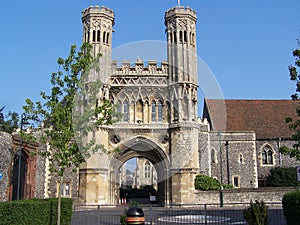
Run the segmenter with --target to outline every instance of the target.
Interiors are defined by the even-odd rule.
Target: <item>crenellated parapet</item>
[[[122,61],[122,65],[118,65],[118,61],[113,61],[112,64],[112,75],[133,75],[138,76],[151,75],[155,76],[160,75],[167,76],[168,74],[168,63],[165,61],[159,63],[156,61],[152,60],[145,62],[141,60],[137,60],[134,64],[129,61]]]
[[[114,21],[114,11],[106,7],[102,6],[101,7],[97,6],[91,6],[82,11],[82,20],[83,20],[87,17],[95,16],[96,15],[100,16],[105,17],[110,20]]]
[[[166,19],[172,17],[188,17],[196,21],[197,17],[197,13],[194,10],[187,6],[186,7],[182,6],[180,8],[178,7],[174,7],[165,12],[165,17]]]

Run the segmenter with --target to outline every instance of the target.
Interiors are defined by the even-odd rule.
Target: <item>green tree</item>
[[[48,144],[51,150],[37,153],[50,160],[50,172],[57,175],[59,178],[58,215],[57,224],[60,225],[61,193],[63,178],[66,169],[71,168],[75,170],[89,157],[92,152],[101,151],[105,151],[104,146],[96,142],[94,138],[90,138],[90,133],[96,130],[98,125],[107,125],[112,124],[117,117],[116,108],[108,99],[99,98],[98,93],[102,86],[100,81],[91,82],[88,74],[100,72],[97,66],[97,57],[95,60],[91,55],[91,44],[84,43],[78,50],[75,44],[71,46],[69,55],[66,59],[60,58],[57,61],[59,68],[57,72],[52,73],[50,81],[52,86],[50,93],[41,92],[42,101],[34,102],[26,98],[26,104],[23,108],[26,114],[27,119],[33,128],[32,133],[28,135],[23,132],[22,135],[29,141],[36,141],[39,143]]]
[[[18,113],[10,111],[9,111],[7,115],[4,114],[3,111],[5,107],[4,105],[0,110],[0,131],[6,132],[11,134],[13,132],[19,127],[19,121],[20,121]]]
[[[289,168],[283,167],[275,167],[277,168],[273,168],[270,170],[270,174],[267,178],[267,186],[272,187],[289,187],[298,186],[297,173],[296,169],[292,167],[287,167]]]
[[[299,120],[300,114],[300,108],[299,106],[296,110],[298,117],[297,119],[292,119],[291,117],[287,117],[285,120],[289,125],[290,130],[294,132],[292,136],[292,138],[295,142],[291,148],[290,148],[286,146],[282,146],[279,151],[284,155],[288,155],[292,158],[296,158],[299,162],[300,158],[300,148],[299,150],[300,142],[300,118]],[[298,94],[300,91],[300,76],[299,72],[300,62],[300,43],[298,39],[298,48],[293,51],[293,56],[295,59],[295,64],[288,67],[289,71],[289,76],[291,81],[295,82],[296,89],[294,94],[291,95],[291,97],[294,101],[299,100],[299,96]]]
[[[296,191],[289,192],[285,194],[282,200],[283,211],[288,225],[297,225],[299,224],[300,206],[300,190],[296,190]]]

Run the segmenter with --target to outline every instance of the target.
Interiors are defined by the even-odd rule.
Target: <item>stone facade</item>
[[[187,181],[191,179],[199,172],[198,145],[193,144],[198,142],[199,130],[200,126],[197,120],[197,90],[198,84],[196,44],[196,14],[191,8],[172,8],[165,13],[165,22],[167,34],[169,59],[165,62],[150,61],[146,63],[139,59],[132,66],[131,62],[123,61],[121,67],[111,59],[112,43],[111,37],[114,21],[114,12],[106,7],[90,7],[83,11],[82,19],[84,30],[83,41],[92,44],[95,55],[101,53],[99,64],[102,71],[98,74],[91,74],[88,80],[100,79],[104,84],[100,92],[100,98],[110,99],[119,105],[119,110],[123,115],[121,121],[109,127],[101,127],[95,135],[98,141],[104,145],[109,151],[117,147],[121,151],[113,155],[100,155],[96,154],[89,158],[80,170],[80,187],[81,199],[85,202],[94,202],[106,204],[117,204],[118,190],[120,186],[120,167],[129,159],[135,157],[148,159],[156,169],[157,177],[158,198],[161,203],[178,202],[182,203],[190,195],[186,188],[193,189],[193,183]],[[183,60],[186,56],[188,60]]]
[[[238,188],[254,188],[258,187],[257,179],[258,177],[257,168],[256,145],[255,147],[256,142],[255,133],[253,132],[228,132],[224,133],[212,132],[210,134],[211,168],[211,176],[218,178],[222,183],[229,184],[233,185]],[[222,167],[222,180],[221,177],[221,169]]]
[[[248,188],[258,188],[270,170],[276,166],[295,166],[296,162],[280,155],[273,136],[269,135],[275,133],[274,124],[282,129],[282,124],[275,120],[273,126],[265,116],[262,121],[273,129],[262,130],[263,123],[257,123],[259,115],[254,112],[247,114],[248,118],[241,117],[231,121],[239,108],[233,105],[243,105],[244,101],[234,102],[227,108],[228,101],[205,101],[202,118],[198,118],[198,82],[196,40],[196,12],[187,7],[175,7],[165,12],[165,19],[167,46],[167,60],[160,63],[154,60],[145,62],[139,58],[134,62],[122,61],[121,65],[111,59],[112,43],[111,35],[114,23],[114,12],[106,7],[90,7],[83,11],[82,19],[84,30],[83,41],[92,44],[94,55],[101,53],[99,64],[102,71],[97,74],[91,74],[89,80],[99,79],[103,82],[103,86],[99,93],[100,99],[109,99],[118,104],[118,109],[123,115],[121,121],[111,126],[101,127],[94,137],[109,150],[119,148],[119,152],[111,155],[95,154],[80,168],[80,180],[79,193],[81,201],[88,203],[111,204],[116,204],[121,183],[120,167],[128,160],[135,157],[149,160],[156,170],[157,176],[158,202],[166,204],[185,204],[194,202],[194,178],[199,173],[215,177],[225,183],[241,189]],[[238,125],[245,123],[245,120],[251,121],[256,127],[230,126],[230,121]],[[217,118],[211,107],[212,103],[217,103]],[[254,109],[260,102],[256,101],[250,108]],[[285,144],[291,145],[291,140],[285,139]],[[276,106],[276,102],[263,103]],[[270,153],[264,149],[268,147],[272,148]],[[267,108],[266,113],[272,111]]]
[[[278,166],[297,166],[296,161],[280,154],[277,149],[282,145],[292,146],[291,134],[287,131],[288,125],[284,124],[284,119],[296,106],[290,101],[280,101],[204,100],[203,118],[198,118],[198,95],[198,87],[196,26],[197,18],[196,12],[188,7],[175,7],[166,11],[165,18],[167,49],[167,60],[160,63],[154,60],[145,62],[139,58],[134,62],[123,61],[120,65],[112,59],[112,38],[114,22],[114,12],[109,8],[96,6],[85,9],[82,13],[83,41],[92,44],[94,57],[101,53],[98,63],[100,70],[89,74],[86,82],[98,80],[102,82],[97,98],[99,105],[103,99],[108,99],[117,104],[118,111],[123,115],[119,122],[109,126],[101,126],[91,134],[97,142],[113,153],[109,154],[99,152],[92,155],[81,166],[77,172],[69,171],[63,179],[63,196],[77,198],[83,203],[113,205],[118,204],[123,173],[121,168],[126,161],[133,158],[138,158],[142,164],[147,161],[154,167],[156,176],[157,202],[164,204],[185,204],[214,203],[219,201],[219,192],[196,192],[194,186],[194,177],[200,173],[214,177],[226,184],[231,184],[236,188],[230,191],[224,190],[225,202],[247,201],[258,198],[277,202],[285,190],[267,190],[260,192],[257,188],[263,184],[271,168]],[[25,176],[29,194],[25,196],[32,198],[55,197],[58,193],[58,178],[49,174],[47,160],[30,156],[30,151],[52,151],[49,147],[40,145],[30,146],[26,144],[24,152],[29,169]],[[4,173],[0,183],[1,201],[11,200],[13,195],[12,184],[16,184],[12,176],[19,147],[24,145],[19,139],[1,132],[0,147],[1,153],[0,172]],[[142,183],[142,179],[136,182]]]
[[[9,133],[0,132],[0,171],[2,174],[2,178],[0,181],[0,201],[4,201],[8,200],[8,196],[10,183],[10,172],[8,168],[11,163],[12,153],[12,137]]]
[[[42,158],[32,155],[32,153],[37,152],[38,148],[42,148],[37,145],[31,145],[25,142],[16,134],[11,135],[11,134],[0,132],[1,136],[0,145],[0,154],[1,158],[0,167],[2,174],[1,186],[2,194],[1,201],[15,200],[20,199],[43,198],[45,197],[45,176],[46,172],[45,167],[45,162]]]

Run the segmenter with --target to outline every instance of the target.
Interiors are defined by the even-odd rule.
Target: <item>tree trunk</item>
[[[60,225],[61,213],[61,198],[62,188],[63,176],[60,176],[59,186],[58,199],[57,215],[57,225]]]

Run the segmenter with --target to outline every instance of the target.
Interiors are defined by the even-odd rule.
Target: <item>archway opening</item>
[[[28,167],[28,157],[26,153],[22,150],[18,151],[20,152],[17,152],[14,158],[13,164],[12,181],[12,200],[20,200],[25,199],[25,193],[26,179]]]
[[[141,137],[137,137],[120,145],[120,152],[116,154],[111,163],[111,180],[115,180],[111,184],[111,190],[121,190],[125,183],[121,183],[122,171],[124,175],[123,165],[128,166],[127,162],[135,163],[137,169],[132,173],[132,180],[130,184],[131,188],[142,189],[147,189],[143,194],[143,199],[137,199],[146,203],[151,203],[163,205],[167,203],[170,195],[168,180],[169,162],[165,152],[156,144],[147,138]],[[124,192],[119,192],[119,199],[126,197],[126,201],[129,194],[123,196]],[[131,196],[136,200],[138,196]],[[136,171],[136,170],[138,170],[138,175]],[[138,168],[137,166],[142,166]]]
[[[120,170],[120,196],[121,200],[125,198],[127,202],[134,201],[142,204],[157,203],[156,201],[158,188],[157,179],[157,173],[155,168],[151,162],[147,159],[142,157],[135,157],[126,161],[122,166]]]

